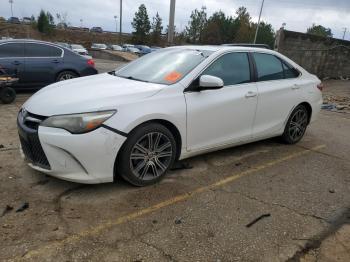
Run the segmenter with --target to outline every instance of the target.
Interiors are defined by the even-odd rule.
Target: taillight
[[[317,85],[317,88],[321,91],[322,91],[324,86],[323,85],[322,83],[321,83]]]
[[[95,67],[95,61],[94,63],[93,59],[89,59],[87,62],[88,65],[94,67]]]

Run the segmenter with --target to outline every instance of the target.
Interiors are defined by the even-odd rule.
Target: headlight
[[[41,126],[60,128],[64,129],[74,134],[80,134],[92,131],[99,127],[117,111],[112,110],[110,111],[105,111],[86,113],[66,115],[59,115],[50,117],[41,123]]]

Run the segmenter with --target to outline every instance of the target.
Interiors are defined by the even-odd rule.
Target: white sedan
[[[18,115],[18,127],[23,153],[32,168],[62,179],[83,183],[96,183],[111,182],[120,176],[136,186],[145,186],[160,181],[175,161],[209,152],[272,137],[281,136],[286,143],[293,144],[301,140],[309,123],[316,119],[322,103],[321,86],[320,80],[286,57],[276,52],[262,48],[215,46],[182,46],[162,49],[134,61],[120,69],[113,72],[55,83],[39,91],[24,104]]]

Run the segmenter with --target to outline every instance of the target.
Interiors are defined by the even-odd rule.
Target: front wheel
[[[176,143],[173,135],[167,128],[162,125],[155,123],[152,123],[141,126],[129,134],[129,137],[123,146],[119,155],[117,165],[117,172],[127,181],[136,186],[146,186],[156,183],[161,180],[169,169],[174,163],[176,155]]]
[[[299,105],[294,109],[289,118],[286,125],[282,138],[287,144],[294,144],[300,141],[304,135],[307,127],[309,118],[309,114],[305,106],[303,105]]]
[[[16,93],[14,89],[10,87],[2,87],[4,88],[0,88],[0,99],[4,104],[8,104],[12,103],[15,99],[16,97]]]

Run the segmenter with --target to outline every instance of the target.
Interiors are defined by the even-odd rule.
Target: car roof
[[[272,54],[277,52],[274,51],[269,49],[256,47],[238,46],[233,46],[215,45],[185,45],[181,46],[174,46],[169,48],[188,49],[204,51],[210,51],[214,52],[223,51],[253,51],[270,53]]]
[[[9,39],[7,40],[0,40],[0,44],[5,43],[14,43],[18,42],[23,43],[35,43],[51,45],[52,46],[63,49],[66,51],[70,51],[69,48],[63,46],[56,43],[49,42],[37,40],[31,39]]]

